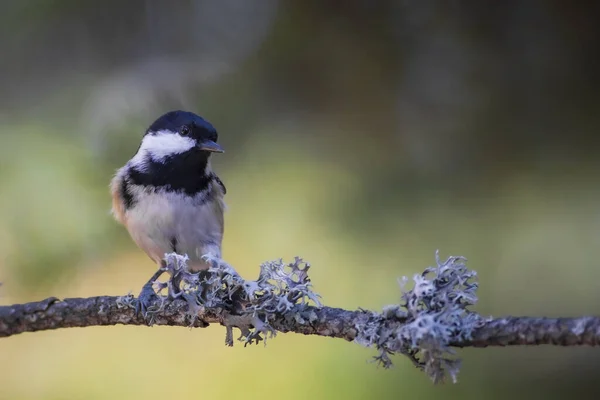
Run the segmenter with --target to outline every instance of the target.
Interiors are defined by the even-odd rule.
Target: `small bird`
[[[188,268],[192,273],[208,269],[210,265],[202,257],[206,255],[221,259],[221,248],[224,229],[224,196],[227,188],[211,168],[210,157],[212,153],[224,153],[222,147],[217,143],[218,133],[211,123],[189,111],[170,111],[153,122],[147,130],[135,155],[121,168],[117,171],[110,185],[112,196],[112,212],[116,220],[125,226],[134,242],[153,260],[161,267],[166,253],[175,252],[189,257]],[[155,293],[151,286],[161,273],[160,269],[142,289],[139,298],[139,306],[143,312]]]

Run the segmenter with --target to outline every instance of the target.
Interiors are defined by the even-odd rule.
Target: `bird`
[[[158,271],[144,286],[138,298],[137,312],[145,312],[149,303],[156,294],[152,285],[163,271],[165,254],[174,252],[188,257],[187,269],[191,272],[206,271],[210,267],[209,258],[220,259],[223,236],[226,187],[212,169],[210,157],[214,153],[224,153],[223,149],[218,143],[218,132],[210,122],[190,111],[175,110],[166,113],[158,118],[147,129],[135,154],[125,165],[117,170],[110,183],[110,190],[112,197],[112,213],[117,222],[123,225],[136,245],[146,253],[159,267]]]

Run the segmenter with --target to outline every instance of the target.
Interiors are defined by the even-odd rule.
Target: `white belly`
[[[194,270],[209,268],[207,264],[201,259],[202,255],[209,255],[220,258],[223,233],[223,218],[224,206],[222,194],[217,192],[210,201],[203,202],[205,194],[192,197],[170,192],[161,192],[157,193],[135,193],[137,202],[125,214],[127,228],[134,241],[154,260],[158,263],[163,259],[165,254],[175,251],[179,254],[187,254],[190,260],[189,267]]]

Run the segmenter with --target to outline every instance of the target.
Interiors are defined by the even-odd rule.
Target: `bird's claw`
[[[159,311],[162,305],[153,307],[155,309],[150,309],[153,302],[158,296],[153,287],[158,278],[165,272],[166,268],[162,263],[161,266],[148,281],[143,287],[138,297],[135,307],[135,311],[136,315],[143,317],[147,322],[149,319],[148,317],[150,313],[154,313]],[[159,282],[159,287],[161,284]]]
[[[173,299],[177,299],[181,296],[183,292],[181,288],[182,277],[180,273],[176,272],[172,276],[168,284],[168,294],[169,298]]]
[[[148,319],[148,313],[152,312],[151,305],[154,299],[158,297],[154,290],[151,282],[147,282],[143,287],[138,297],[136,305],[136,315],[143,317],[144,319]]]
[[[166,288],[169,288],[169,283],[167,282],[158,282],[158,281],[154,283],[155,291],[157,293],[159,293]]]

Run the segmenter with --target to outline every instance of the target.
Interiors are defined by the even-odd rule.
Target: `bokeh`
[[[598,4],[560,1],[209,0],[177,1],[3,0],[0,11],[0,303],[7,304],[59,297],[136,294],[155,267],[110,217],[110,176],[133,155],[147,126],[166,110],[185,109],[200,113],[217,127],[226,154],[213,156],[213,165],[228,188],[224,258],[248,279],[256,276],[261,261],[300,255],[310,262],[313,285],[328,306],[376,309],[399,301],[398,278],[420,272],[434,261],[434,252],[466,256],[480,279],[478,311],[485,315],[577,316],[600,313],[600,273],[596,252],[600,246],[600,129]],[[0,340],[0,399],[156,399],[161,398],[418,399],[591,398],[599,389],[600,350],[589,348],[497,348],[460,350],[463,363],[458,385],[435,386],[405,358],[394,357],[395,368],[386,371],[369,362],[375,352],[341,340],[282,333],[263,346],[225,348],[223,327],[199,329],[117,326],[24,334]]]

